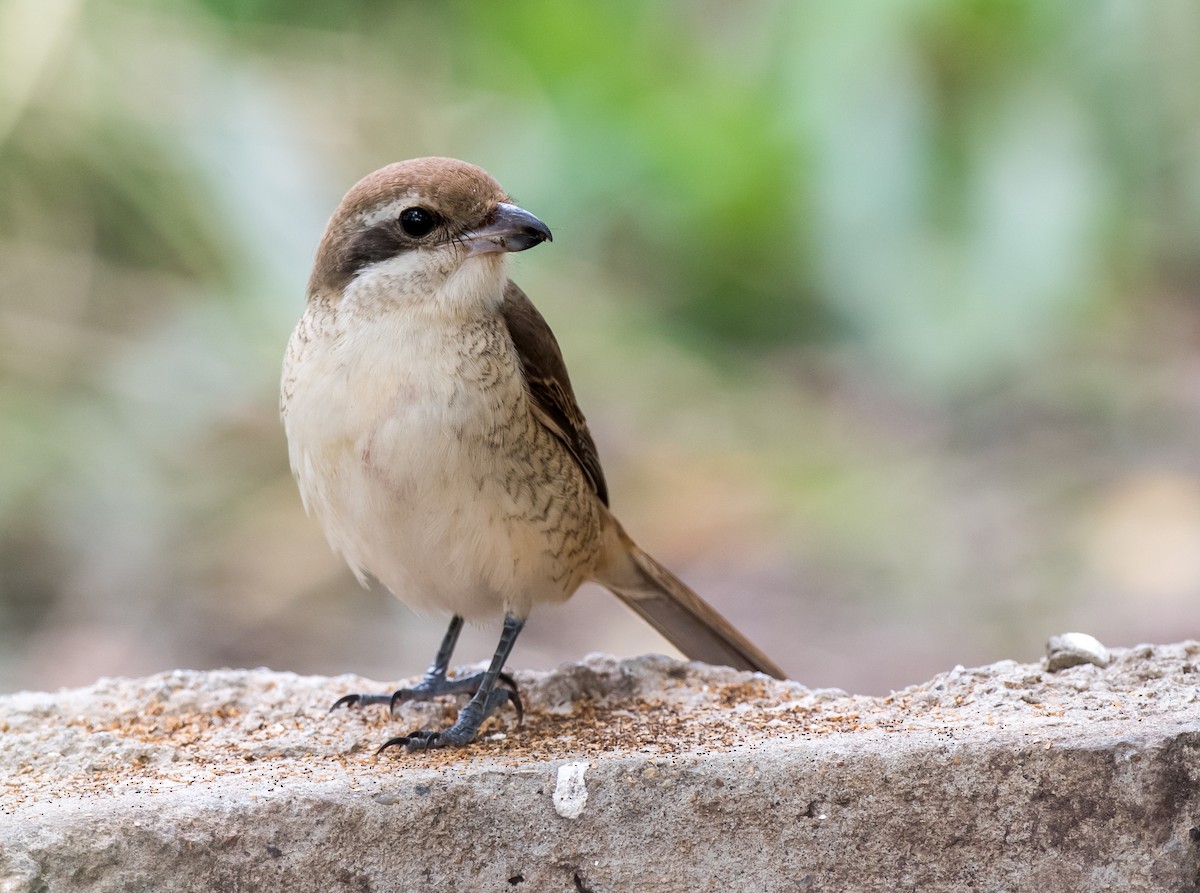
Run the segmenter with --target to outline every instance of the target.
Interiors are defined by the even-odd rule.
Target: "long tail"
[[[715,610],[672,573],[637,545],[617,523],[615,532],[636,570],[635,575],[621,574],[619,582],[607,578],[601,582],[690,659],[763,673],[779,679],[788,678],[780,668]]]

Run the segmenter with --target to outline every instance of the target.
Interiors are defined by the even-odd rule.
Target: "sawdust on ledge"
[[[802,742],[834,736],[920,732],[955,737],[981,728],[999,731],[1011,723],[1050,742],[1074,712],[1085,711],[1089,722],[1123,719],[1181,697],[1196,700],[1200,643],[1118,651],[1111,667],[1082,666],[1057,674],[1009,661],[973,670],[957,669],[887,698],[854,697],[838,691],[811,691],[798,684],[652,656],[624,661],[598,655],[549,673],[517,673],[526,708],[522,724],[510,708],[486,722],[477,741],[467,748],[410,754],[396,747],[376,756],[374,751],[391,736],[452,723],[461,701],[449,698],[426,704],[405,704],[390,719],[383,707],[328,712],[328,705],[348,691],[387,691],[389,686],[355,677],[306,677],[268,671],[175,671],[141,679],[106,679],[86,688],[49,693],[21,693],[0,698],[0,815],[30,802],[123,793],[151,794],[234,775],[257,777],[264,792],[305,779],[316,782],[348,781],[353,786],[415,770],[456,771],[482,765],[507,766],[633,754],[656,758],[750,748],[771,738]]]

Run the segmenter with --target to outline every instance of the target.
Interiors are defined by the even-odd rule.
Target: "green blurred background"
[[[691,582],[803,682],[877,694],[956,665],[1038,657],[1047,635],[1079,628],[1113,645],[1200,637],[1200,6],[1189,0],[879,0],[848,3],[748,2],[298,3],[284,0],[0,0],[0,689],[56,686],[184,666],[257,665],[394,679],[425,667],[445,621],[416,618],[382,590],[360,591],[299,506],[276,413],[278,369],[324,220],[355,179],[386,162],[424,154],[456,155],[484,166],[555,231],[555,243],[514,258],[513,273],[555,327],[605,462],[615,509],[640,542]],[[512,665],[543,668],[597,649],[628,655],[667,646],[601,590],[585,589],[568,605],[534,615]],[[474,629],[459,648],[462,662],[490,655],[497,630]]]

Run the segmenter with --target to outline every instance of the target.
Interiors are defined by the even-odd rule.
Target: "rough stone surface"
[[[326,714],[327,705],[347,691],[386,691],[388,686],[355,677],[315,678],[265,671],[173,672],[139,680],[105,679],[88,688],[0,697],[0,892],[7,893],[94,891],[630,891],[778,890],[783,891],[1188,891],[1200,884],[1200,643],[1114,650],[1107,669],[1086,663],[1055,673],[1011,662],[949,673],[886,698],[856,697],[653,656],[624,662],[598,655],[546,674],[517,673],[528,707],[521,727],[509,712],[485,726],[483,741],[464,751],[415,754],[373,751],[392,734],[452,719],[455,704],[405,705],[393,721],[379,708]]]

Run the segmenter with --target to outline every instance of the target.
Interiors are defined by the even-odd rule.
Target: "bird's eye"
[[[422,207],[411,207],[402,211],[399,216],[399,221],[402,228],[407,235],[416,238],[424,237],[436,227],[437,219],[433,213]]]

